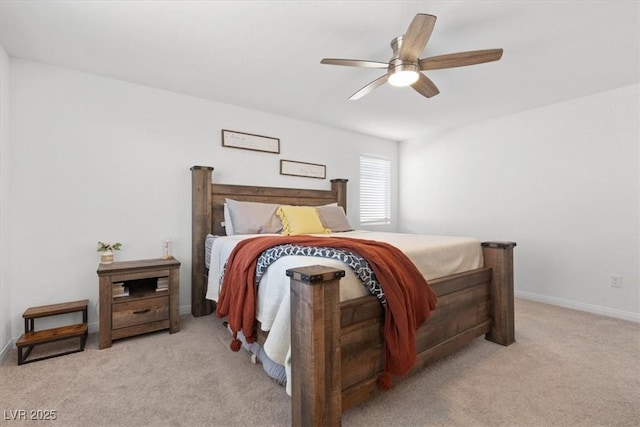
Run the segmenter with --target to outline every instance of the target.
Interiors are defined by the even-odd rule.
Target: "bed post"
[[[205,283],[206,267],[204,260],[205,254],[205,243],[206,235],[211,233],[212,216],[211,209],[211,195],[212,174],[213,168],[205,166],[194,166],[191,168],[192,174],[192,257],[191,261],[192,265],[191,278],[191,313],[195,317],[211,314],[213,310],[212,303],[205,298],[207,284]]]
[[[514,242],[482,242],[485,267],[492,267],[491,294],[491,299],[492,303],[491,312],[493,321],[490,332],[486,334],[486,339],[507,346],[515,342],[514,305],[514,279],[513,256],[513,249],[517,244]]]
[[[347,208],[347,203],[346,205],[347,195],[347,185],[348,179],[331,179],[331,190],[337,193],[337,201],[338,205],[343,207],[346,214]]]
[[[291,290],[291,349],[292,364],[291,384],[292,394],[292,426],[339,426],[341,422],[342,407],[341,390],[340,308],[339,288],[340,278],[345,276],[345,271],[323,266],[316,265],[286,270],[290,278]]]

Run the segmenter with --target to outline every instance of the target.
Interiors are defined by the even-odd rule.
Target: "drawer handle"
[[[142,314],[146,313],[150,311],[149,307],[148,309],[136,311],[133,312],[133,314]]]

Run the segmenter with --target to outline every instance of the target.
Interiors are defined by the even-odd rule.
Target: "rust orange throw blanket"
[[[404,375],[416,362],[415,332],[436,307],[436,296],[414,264],[397,248],[387,243],[353,238],[327,237],[316,237],[307,235],[295,236],[268,236],[246,239],[239,242],[228,258],[216,313],[218,317],[228,316],[228,323],[236,339],[237,331],[242,331],[248,342],[255,342],[256,285],[255,278],[257,259],[261,253],[271,247],[284,244],[294,244],[319,247],[331,247],[357,253],[368,261],[383,289],[387,302],[383,332],[386,348],[385,371],[397,375]],[[237,345],[236,351],[241,347]]]

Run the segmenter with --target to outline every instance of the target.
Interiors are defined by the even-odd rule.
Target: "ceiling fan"
[[[357,67],[387,69],[387,73],[368,84],[351,96],[349,100],[356,100],[361,98],[388,81],[392,86],[411,86],[419,93],[428,98],[435,96],[440,92],[433,82],[420,71],[451,68],[497,61],[502,57],[503,49],[489,49],[454,53],[424,58],[419,58],[427,43],[435,26],[436,16],[425,14],[417,14],[410,24],[406,33],[392,40],[393,57],[387,62],[364,60],[325,58],[321,60],[321,64],[337,65]]]

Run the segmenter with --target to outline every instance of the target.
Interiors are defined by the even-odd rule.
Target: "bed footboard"
[[[339,304],[339,277],[345,275],[343,271],[321,266],[312,266],[288,270],[287,275],[291,278],[292,336],[292,425],[309,425],[313,426],[340,425],[341,413],[378,392],[376,380],[383,369],[384,345],[381,329],[384,321],[384,312],[375,296],[366,296]],[[515,342],[513,287],[513,242],[484,242],[483,249],[485,264],[483,268],[430,281],[430,285],[438,297],[438,308],[416,333],[417,362],[412,372],[460,349],[479,336],[485,335],[487,339],[506,346]]]
[[[289,270],[287,274],[291,279],[291,300],[297,302],[291,305],[291,324],[302,327],[292,327],[291,336],[292,379],[292,401],[301,403],[292,405],[292,426],[332,426],[340,424],[341,414],[341,386],[340,309],[339,284],[340,278],[345,276],[345,271],[322,266],[310,266]],[[309,330],[306,325],[313,325]]]
[[[516,245],[516,242],[483,242],[482,245],[485,266],[492,268],[491,290],[492,312],[492,317],[493,321],[491,330],[486,336],[487,339],[506,346],[512,344],[515,340],[514,307],[514,277],[513,250]]]

